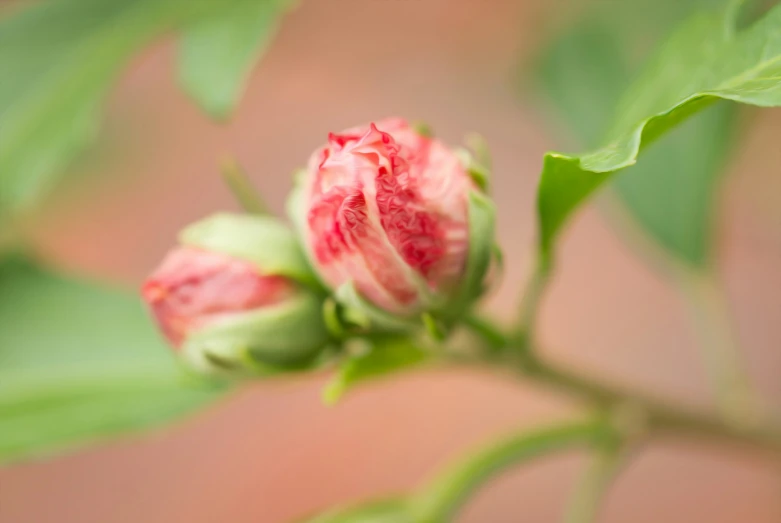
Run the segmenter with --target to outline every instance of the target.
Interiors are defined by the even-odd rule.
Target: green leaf
[[[729,145],[735,107],[725,103],[706,110],[670,133],[648,150],[640,163],[627,169],[613,180],[614,192],[624,207],[645,232],[669,253],[695,266],[707,264],[711,253],[710,234],[713,218],[713,196]],[[549,98],[559,118],[572,132],[580,143],[590,147],[598,145],[595,139],[605,132],[615,101],[627,87],[634,72],[635,55],[646,54],[645,44],[657,41],[672,21],[686,16],[702,5],[697,2],[659,2],[655,0],[630,0],[604,14],[600,4],[548,47],[536,71],[543,91]],[[644,12],[643,20],[636,20],[637,11]],[[708,0],[711,9],[716,1]]]
[[[659,143],[651,145],[641,161],[616,177],[612,185],[624,206],[651,237],[669,253],[692,266],[705,268],[710,265],[713,254],[713,231],[717,192],[734,129],[735,105],[720,103],[695,116],[667,134]]]
[[[134,53],[167,31],[219,14],[228,6],[256,5],[258,0],[129,0],[117,1],[95,0],[48,0],[10,10],[10,15],[0,21],[0,175],[0,208],[8,214],[31,204],[36,197],[52,187],[60,170],[93,138],[98,129],[99,109],[111,83]]]
[[[290,2],[283,0],[258,0],[253,2],[230,5],[218,15],[201,21],[188,29],[183,35],[180,48],[179,72],[182,85],[205,110],[217,118],[225,118],[231,113],[238,101],[245,83],[254,64],[265,49],[273,36],[278,20]]]
[[[94,136],[97,120],[97,109],[111,77],[115,75],[121,62],[142,42],[146,41],[157,29],[159,12],[144,18],[138,2],[70,1],[42,2],[2,21],[0,25],[0,70],[3,80],[0,85],[0,203],[7,207],[25,203],[48,184],[51,172]]]
[[[364,353],[349,357],[341,364],[337,374],[326,387],[323,394],[325,402],[329,404],[335,403],[350,389],[357,384],[403,370],[420,366],[428,361],[430,357],[428,353],[417,346],[408,338],[400,336],[387,336],[373,340],[370,348]]]
[[[21,459],[82,445],[113,435],[142,429],[166,422],[204,405],[217,397],[218,388],[183,374],[168,348],[161,343],[139,301],[122,293],[54,275],[18,258],[0,262],[0,324],[5,326],[0,332],[0,461]]]
[[[722,99],[760,106],[775,106],[781,104],[781,40],[778,35],[781,24],[781,6],[776,6],[763,19],[744,31],[736,32],[731,30],[732,21],[723,15],[699,15],[687,22],[673,34],[626,94],[618,110],[619,117],[608,133],[609,141],[602,148],[580,156],[570,156],[549,152],[544,159],[543,171],[538,191],[538,208],[540,223],[540,241],[544,256],[550,254],[554,238],[576,207],[615,172],[634,164],[641,149],[690,116]]]

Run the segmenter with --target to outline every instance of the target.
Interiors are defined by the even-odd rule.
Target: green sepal
[[[484,280],[490,266],[492,257],[495,251],[495,205],[486,195],[481,192],[474,190],[469,193],[468,201],[469,231],[469,248],[465,272],[462,278],[461,283],[454,296],[445,308],[438,312],[441,318],[448,321],[461,317],[483,293],[485,289]]]
[[[337,288],[334,294],[335,299],[345,308],[344,314],[352,323],[374,327],[381,330],[394,331],[403,331],[420,328],[421,322],[416,318],[398,316],[374,305],[364,298],[355,287],[354,283],[350,281]]]
[[[468,149],[461,148],[454,150],[463,167],[474,183],[482,192],[487,193],[490,191],[492,164],[490,153],[485,139],[480,134],[472,133],[466,137],[466,142]]]
[[[324,300],[322,307],[323,318],[327,329],[331,336],[337,339],[341,339],[346,337],[348,333],[348,329],[344,323],[340,310],[341,306],[333,297],[329,297]]]
[[[489,168],[479,162],[471,152],[466,149],[460,148],[455,150],[455,152],[467,174],[478,188],[483,192],[489,192],[491,174]]]
[[[417,121],[413,123],[412,122],[411,126],[415,133],[416,133],[420,136],[427,138],[433,138],[434,136],[433,130],[429,124],[421,121]]]
[[[323,399],[325,403],[331,405],[337,402],[346,392],[357,384],[404,370],[420,367],[431,359],[431,354],[416,345],[408,337],[391,335],[387,336],[376,337],[369,342],[369,346],[361,353],[349,356],[340,365],[337,374],[326,386],[323,391]]]
[[[489,292],[499,286],[504,277],[505,271],[505,263],[504,254],[498,243],[494,243],[491,252],[491,257],[488,271],[485,279],[483,292]]]
[[[474,154],[475,161],[482,166],[487,172],[491,173],[493,163],[490,151],[487,142],[483,136],[477,133],[471,133],[466,136],[465,141],[467,146]]]
[[[438,318],[430,312],[424,312],[421,316],[421,320],[424,327],[429,336],[434,340],[438,342],[444,341],[447,337],[449,333],[448,327]]]
[[[308,239],[306,224],[307,211],[305,205],[303,187],[305,182],[304,179],[307,173],[304,169],[299,169],[293,173],[294,183],[285,205],[287,214],[293,226],[294,232],[298,239],[302,254],[312,276],[317,281],[319,286],[326,289],[330,287],[321,279],[319,274],[313,269],[316,265],[311,257],[310,249],[307,248],[306,243]]]
[[[353,336],[365,334],[371,331],[372,321],[365,313],[358,309],[346,307],[332,296],[328,296],[323,303],[323,318],[327,329],[331,335],[336,340],[343,340]]]
[[[179,234],[179,240],[182,244],[222,253],[251,262],[264,274],[285,276],[307,285],[319,285],[311,270],[292,230],[279,219],[267,216],[227,213],[218,213],[185,227]]]
[[[274,371],[304,369],[310,367],[331,339],[322,318],[321,301],[316,295],[302,291],[277,305],[265,307],[243,313],[233,314],[220,321],[191,333],[182,347],[182,356],[189,366],[203,372],[217,374],[265,374]]]

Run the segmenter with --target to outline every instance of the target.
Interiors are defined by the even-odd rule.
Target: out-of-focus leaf
[[[407,338],[402,336],[391,336],[373,341],[370,348],[364,353],[350,357],[342,363],[336,375],[326,387],[323,393],[324,399],[329,404],[335,403],[350,389],[354,386],[365,381],[422,365],[429,360],[429,354],[417,346]]]
[[[274,34],[278,20],[290,2],[286,0],[257,0],[227,6],[221,13],[211,18],[206,18],[188,28],[182,36],[180,49],[179,72],[182,85],[201,106],[214,117],[225,118],[231,113],[241,95],[243,87],[255,62],[267,46]]]
[[[266,4],[268,0],[109,0],[47,0],[10,10],[8,16],[0,21],[0,160],[0,208],[9,213],[30,203],[53,184],[60,169],[94,137],[98,127],[100,106],[112,81],[134,53],[163,33],[218,16],[224,11]]]
[[[710,264],[713,253],[712,242],[716,198],[719,182],[730,147],[736,106],[720,102],[715,106],[704,110],[668,133],[659,143],[651,145],[641,161],[615,178],[613,185],[620,200],[646,232],[669,253],[692,266],[706,267]]]
[[[638,224],[669,253],[693,265],[705,265],[709,258],[714,195],[723,161],[729,149],[730,129],[736,107],[725,103],[706,110],[671,132],[647,150],[641,162],[623,172],[612,181],[615,193]],[[570,129],[580,143],[594,148],[609,123],[615,101],[629,84],[639,57],[643,55],[649,41],[658,41],[668,28],[668,24],[704,6],[697,2],[659,2],[655,0],[629,0],[621,4],[626,12],[613,10],[610,17],[596,9],[549,46],[539,64],[538,77],[544,91],[557,111],[559,119]],[[641,20],[634,16],[635,12],[645,13]],[[711,8],[720,2],[709,0]]]
[[[14,460],[44,454],[101,439],[111,435],[135,431],[168,421],[200,407],[218,396],[218,388],[183,373],[168,350],[161,342],[139,301],[123,293],[60,277],[19,258],[12,258],[0,263],[0,432],[0,461]]]
[[[762,19],[743,31],[733,32],[733,21],[722,15],[698,15],[684,23],[659,51],[626,94],[619,105],[618,118],[608,133],[609,139],[602,148],[580,156],[570,156],[549,152],[545,157],[538,195],[541,246],[544,255],[550,255],[554,239],[566,220],[583,201],[615,172],[633,165],[641,149],[690,116],[722,99],[760,106],[775,106],[781,104],[781,40],[778,36],[781,28],[781,6],[776,6]]]

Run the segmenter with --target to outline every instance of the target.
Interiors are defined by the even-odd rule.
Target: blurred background
[[[25,222],[37,252],[68,272],[136,289],[172,243],[179,228],[216,210],[238,208],[218,175],[218,161],[227,154],[235,155],[274,210],[281,213],[293,172],[332,131],[393,114],[430,123],[440,138],[455,144],[470,130],[484,135],[494,156],[494,193],[499,211],[499,239],[508,262],[504,284],[485,306],[498,317],[510,321],[531,263],[534,238],[534,197],[543,154],[550,149],[577,150],[592,139],[565,125],[567,110],[556,112],[542,63],[551,44],[596,9],[607,9],[625,31],[641,34],[652,16],[637,6],[630,24],[618,18],[629,2],[601,0],[304,0],[284,18],[277,36],[253,73],[235,116],[224,125],[210,120],[176,87],[173,40],[164,38],[134,57],[111,91],[96,144],[71,165],[69,183],[60,184]],[[564,418],[576,409],[553,393],[471,370],[413,372],[359,388],[334,407],[325,407],[319,398],[326,376],[308,376],[248,386],[174,425],[50,459],[14,464],[0,470],[0,523],[59,523],[282,522],[337,504],[414,488],[460,452],[514,429]],[[575,217],[562,242],[557,276],[541,316],[540,334],[549,357],[608,379],[696,406],[711,408],[707,377],[685,301],[667,273],[642,255],[623,228],[611,226],[609,193]],[[781,166],[781,110],[746,110],[734,116],[736,135],[716,196],[714,252],[749,372],[766,401],[778,409],[781,395]],[[781,522],[781,476],[776,466],[750,454],[686,442],[666,442],[648,446],[630,462],[605,503],[604,523]],[[585,458],[571,452],[504,474],[472,499],[458,520],[466,523],[557,522]],[[580,85],[578,76],[558,80],[565,88]],[[668,33],[681,13],[675,12],[662,26]],[[597,55],[587,70],[599,70]]]

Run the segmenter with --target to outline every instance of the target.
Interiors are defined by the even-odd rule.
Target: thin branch
[[[752,387],[736,339],[726,299],[715,275],[709,271],[704,273],[688,273],[682,278],[680,287],[688,301],[690,314],[701,342],[702,351],[713,387],[717,394],[719,407],[726,419],[737,425],[749,425],[757,422],[761,414],[755,392]]]
[[[608,442],[607,444],[597,447],[591,461],[579,481],[564,517],[564,523],[591,523],[596,521],[600,507],[607,493],[621,469],[624,462],[624,458],[621,445],[616,442]]]
[[[489,479],[508,468],[555,451],[580,445],[598,444],[602,441],[614,437],[613,430],[604,418],[589,421],[563,424],[558,426],[526,432],[503,439],[460,461],[441,474],[431,483],[412,498],[410,502],[410,509],[412,520],[428,523],[443,523],[453,521],[455,514],[472,493]]]
[[[260,215],[268,214],[268,209],[261,197],[250,181],[246,173],[236,161],[234,158],[228,158],[223,161],[221,169],[222,178],[241,207],[248,213]]]
[[[511,335],[511,339],[521,352],[530,352],[534,339],[534,329],[537,323],[537,316],[550,279],[552,269],[550,256],[539,253],[531,277],[528,283],[520,306],[518,326]]]
[[[608,419],[600,415],[588,420],[564,423],[546,428],[520,432],[500,439],[490,444],[453,464],[416,492],[408,496],[399,496],[388,499],[365,502],[351,507],[344,507],[330,511],[313,519],[306,519],[307,523],[355,523],[359,521],[392,521],[402,523],[448,523],[453,522],[458,511],[472,494],[487,482],[511,466],[518,465],[557,451],[580,446],[602,446],[614,441],[617,436]]]
[[[745,446],[749,448],[767,451],[781,458],[781,427],[766,423],[757,423],[749,425],[735,425],[716,416],[674,407],[623,388],[606,384],[540,360],[532,356],[525,356],[516,361],[515,368],[524,379],[529,379],[547,385],[573,397],[603,408],[621,418],[626,433],[632,434],[696,436],[702,438]],[[501,371],[508,361],[492,360],[490,364],[498,364]]]
[[[509,345],[502,350],[495,349],[495,342],[503,332],[486,320],[481,320],[480,329],[472,329],[472,333],[488,332],[489,337],[481,353],[467,355],[453,355],[450,361],[457,364],[482,365],[503,373],[510,372],[524,380],[533,381],[596,407],[604,410],[619,418],[624,432],[628,435],[646,434],[695,436],[725,443],[737,444],[769,452],[781,458],[781,427],[760,418],[749,424],[736,424],[721,417],[677,407],[622,387],[606,383],[540,359],[534,347],[530,345],[522,350],[512,344],[513,340],[507,337]]]
[[[505,348],[508,344],[508,337],[504,332],[490,321],[477,315],[472,314],[465,317],[463,321],[463,326],[486,343],[489,348],[493,351],[497,351]]]

